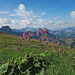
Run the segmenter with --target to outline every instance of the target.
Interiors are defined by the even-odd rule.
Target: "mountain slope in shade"
[[[1,27],[0,31],[11,34],[13,33],[12,29],[8,26],[2,26],[2,29]]]
[[[8,26],[2,26],[0,29],[0,31],[5,33],[13,35],[22,36],[23,33],[19,32],[15,33],[17,32],[12,31],[12,29]]]
[[[4,34],[4,33],[0,31],[0,34]]]
[[[11,34],[11,35],[23,36],[23,32],[21,32],[19,31],[19,32],[16,32],[12,30],[9,26],[3,26],[0,30],[0,31],[7,33],[7,34]],[[35,35],[33,37],[34,39],[39,39],[41,37],[41,34],[39,36],[36,36],[36,31],[37,31],[37,29],[35,29],[35,32],[32,31],[27,31],[25,30],[27,35],[28,34],[28,32],[31,32],[32,33]],[[51,38],[51,40],[53,40],[57,38],[53,35],[49,33],[49,35],[48,35]],[[29,28],[29,27],[26,27]],[[25,28],[26,29],[26,28]],[[33,29],[34,29],[34,28]]]

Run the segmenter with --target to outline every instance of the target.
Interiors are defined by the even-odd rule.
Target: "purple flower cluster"
[[[19,47],[15,47],[17,48],[13,49],[13,51],[19,51],[21,49]]]
[[[23,33],[23,38],[26,39],[26,32]]]
[[[48,28],[44,28],[44,30],[46,34],[51,33],[46,29]]]
[[[40,33],[38,30],[36,35],[38,36]]]
[[[41,29],[40,27],[37,32],[37,34],[42,33],[48,34],[50,32],[46,29],[48,28]]]
[[[36,35],[38,36],[41,32],[42,35],[39,40],[40,41],[44,40],[45,42],[48,38],[47,34],[50,32],[46,29],[48,28],[40,29],[42,28],[39,28]],[[34,34],[30,32],[29,31],[27,36],[26,32],[23,33],[23,37],[20,41],[19,39],[20,43],[22,41],[24,41],[24,43],[28,42],[26,41],[32,39],[32,36],[34,36]],[[16,49],[16,51],[20,50],[18,47],[12,50],[15,51]],[[40,46],[43,47],[43,44],[41,42]],[[33,46],[38,46],[36,44]],[[48,43],[45,44],[48,45]]]
[[[42,47],[43,45],[41,42],[40,46]]]
[[[23,42],[26,43],[26,41]]]
[[[48,38],[48,36],[46,34],[50,33],[49,32],[47,29],[47,28],[42,29],[40,28],[39,28],[36,35],[38,36],[41,32],[42,35],[39,40],[40,41],[44,40],[45,42]],[[27,36],[25,31],[23,34],[23,39],[19,40],[21,42],[22,40],[29,40],[33,38],[31,37],[35,35],[34,34],[29,32],[28,31],[28,35]],[[23,42],[26,43],[25,41]]]
[[[39,28],[36,35],[38,36],[41,32],[42,35],[40,39],[39,40],[39,41],[44,40],[45,42],[48,38],[47,34],[50,32],[46,29],[48,28],[40,29],[42,28]]]
[[[23,34],[23,39],[26,40],[24,39],[28,40],[32,38],[33,35],[34,37],[34,34],[29,32],[28,31],[28,35],[27,36],[25,31]]]

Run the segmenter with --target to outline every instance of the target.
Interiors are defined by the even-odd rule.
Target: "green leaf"
[[[40,62],[36,62],[38,63],[34,64],[35,67],[40,67]]]
[[[45,57],[45,55],[46,54],[42,53],[39,55]]]
[[[29,60],[25,59],[22,59],[21,63],[22,62],[23,63]]]
[[[42,72],[41,70],[40,75],[44,75],[44,68],[42,68]]]
[[[30,75],[30,71],[27,69],[26,73],[27,71],[27,75]]]
[[[9,63],[5,63],[7,64],[3,64],[0,68],[0,73],[3,73],[7,72]]]

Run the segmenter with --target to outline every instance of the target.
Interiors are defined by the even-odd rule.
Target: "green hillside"
[[[41,41],[33,39],[22,41],[21,42],[22,37],[21,37],[10,35],[0,32],[0,75],[75,75],[75,49],[73,49],[69,47],[63,45],[57,42],[52,43],[52,42],[45,41]],[[14,49],[17,48],[17,50]]]
[[[61,43],[72,48],[75,48],[75,38],[70,38],[59,36],[57,38],[60,42]]]

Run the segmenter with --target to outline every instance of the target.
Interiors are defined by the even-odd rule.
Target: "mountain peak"
[[[13,33],[12,29],[8,26],[2,26],[0,29],[0,31],[7,33]]]
[[[1,29],[12,29],[8,26],[2,26]]]
[[[13,30],[8,26],[2,26],[0,29],[2,32],[11,32]]]

